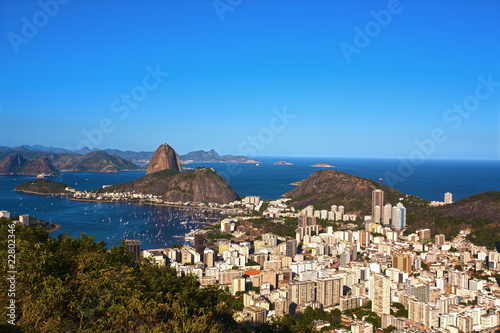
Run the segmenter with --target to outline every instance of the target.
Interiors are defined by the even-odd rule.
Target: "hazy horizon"
[[[344,159],[383,159],[394,160],[403,159],[408,160],[403,156],[389,156],[385,157],[373,156],[348,156],[332,155],[328,156],[324,155],[311,156],[303,155],[257,155],[253,156],[245,156],[253,159],[266,158],[287,158],[322,159],[320,158],[331,159],[335,158]],[[498,159],[478,158],[436,158],[430,157],[425,159],[436,161],[442,160],[449,161],[447,160],[466,161],[499,161]],[[205,149],[194,149],[187,151],[175,151],[180,155],[184,155],[191,152],[202,151],[208,152],[213,149],[221,156],[226,155],[231,155],[238,156],[238,154],[221,152],[216,148],[211,148]],[[136,151],[137,150],[123,149],[119,149],[111,147],[97,148],[97,150],[119,150],[123,152],[127,151],[134,152],[153,153],[157,147],[153,149]],[[20,147],[25,147],[29,146],[32,147],[37,146],[40,144],[24,144],[17,146],[4,146],[13,149]],[[58,149],[63,147],[57,147],[40,145],[46,148]]]

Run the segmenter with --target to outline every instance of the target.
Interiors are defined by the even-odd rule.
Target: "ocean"
[[[311,173],[324,169],[310,166],[322,162],[332,164],[335,170],[374,180],[382,184],[395,187],[404,193],[416,195],[424,199],[443,201],[444,192],[452,192],[454,200],[485,191],[500,190],[500,161],[442,160],[427,160],[412,170],[398,159],[321,158],[258,157],[259,164],[194,163],[185,166],[193,168],[200,166],[211,167],[221,174],[240,195],[256,195],[266,200],[279,198],[286,192],[294,188],[290,183],[307,178]],[[123,239],[128,238],[141,239],[143,248],[163,248],[182,241],[181,236],[190,230],[202,227],[199,221],[213,221],[218,217],[216,212],[185,209],[129,203],[105,203],[72,201],[66,198],[40,196],[12,191],[17,185],[36,177],[30,176],[0,176],[0,210],[7,210],[14,214],[28,214],[41,220],[50,221],[61,225],[61,229],[50,234],[54,236],[67,233],[73,236],[78,236],[83,232],[95,236],[96,240],[106,242],[108,246],[117,245]],[[62,182],[79,190],[88,190],[132,180],[144,175],[145,171],[130,171],[113,174],[84,172],[64,172],[51,180]],[[273,165],[278,160],[284,160],[294,165]]]

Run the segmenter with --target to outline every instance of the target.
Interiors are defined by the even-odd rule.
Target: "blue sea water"
[[[257,195],[265,199],[273,199],[281,197],[284,193],[294,188],[290,183],[307,178],[311,173],[324,169],[310,166],[320,162],[331,163],[334,169],[374,180],[386,185],[391,185],[404,193],[412,194],[430,200],[443,200],[444,192],[452,192],[454,200],[477,193],[494,190],[500,190],[500,161],[427,160],[412,170],[396,159],[323,158],[260,157],[258,166],[254,164],[194,163],[185,165],[192,168],[203,166],[213,168],[221,174],[240,195]],[[121,239],[130,238],[141,239],[144,248],[162,248],[181,241],[177,238],[191,229],[201,227],[195,222],[209,220],[215,213],[156,206],[121,203],[104,203],[72,201],[66,198],[41,196],[15,192],[14,187],[35,177],[29,176],[0,176],[0,210],[7,210],[14,214],[29,214],[42,220],[55,222],[63,227],[51,236],[68,233],[76,237],[82,232],[92,235],[111,246],[119,243]],[[66,184],[80,190],[100,188],[104,185],[118,184],[144,176],[145,171],[129,171],[115,174],[82,172],[64,172],[52,179]],[[294,165],[273,165],[277,160],[287,160]]]
[[[258,167],[254,164],[223,164],[219,163],[197,164],[188,164],[189,167],[205,166],[213,168],[226,178],[236,191],[242,195],[259,195],[265,199],[279,198],[282,194],[294,188],[290,183],[306,178],[312,173],[326,168],[311,167],[315,164],[322,162],[331,164],[335,168],[327,168],[374,180],[384,185],[394,187],[404,193],[415,195],[428,200],[436,200],[443,201],[444,193],[451,192],[455,200],[474,194],[494,190],[500,190],[500,161],[492,160],[427,160],[413,170],[409,169],[406,164],[397,159],[330,158],[261,157],[256,159],[260,162]],[[278,160],[290,161],[294,165],[273,165]]]

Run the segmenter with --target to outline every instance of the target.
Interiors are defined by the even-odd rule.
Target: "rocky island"
[[[273,164],[275,165],[293,165],[293,163],[285,161],[278,161]]]
[[[333,165],[326,163],[318,163],[310,166],[314,167],[325,168],[334,167]]]

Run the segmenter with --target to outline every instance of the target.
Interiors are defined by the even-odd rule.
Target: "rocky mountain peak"
[[[180,159],[178,155],[174,149],[170,146],[168,144],[164,143],[157,148],[152,157],[148,166],[146,174],[150,174],[156,172],[168,169],[173,169],[181,172],[181,164]]]

